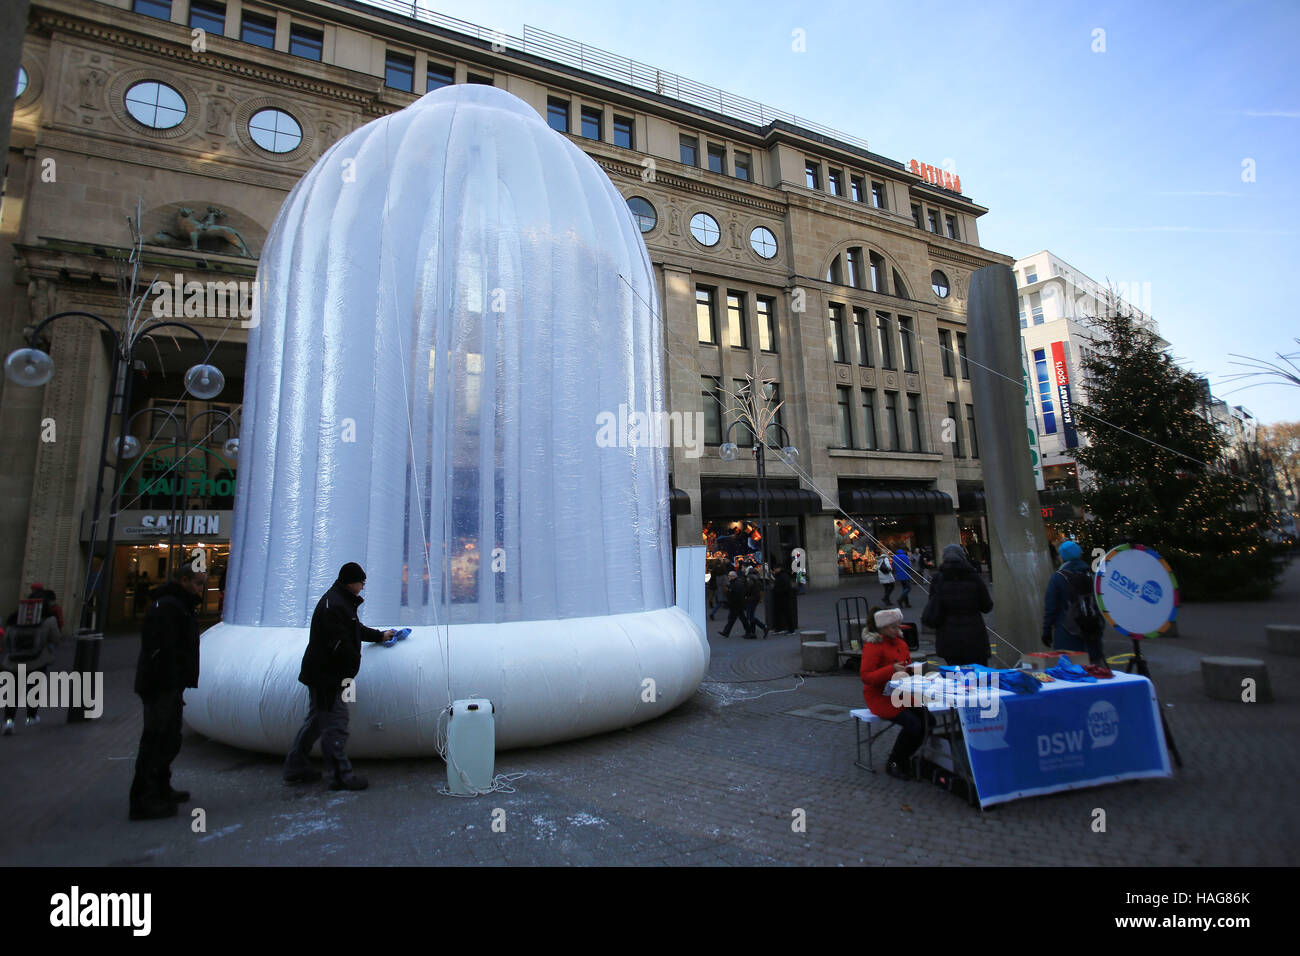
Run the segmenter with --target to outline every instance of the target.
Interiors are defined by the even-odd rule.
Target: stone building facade
[[[398,4],[332,0],[33,0],[23,53],[0,235],[11,271],[0,283],[0,321],[7,355],[46,316],[75,309],[125,325],[119,261],[131,245],[127,222],[141,201],[142,281],[251,282],[258,254],[286,194],[325,149],[346,133],[446,83],[489,82],[523,99],[591,156],[630,202],[659,276],[671,410],[703,417],[704,449],[672,448],[674,506],[676,542],[694,544],[706,529],[724,534],[757,515],[753,460],[747,452],[725,462],[716,448],[732,422],[730,392],[750,373],[772,381],[789,442],[800,450],[796,469],[769,455],[769,501],[781,553],[806,548],[811,585],[833,584],[842,572],[867,570],[844,559],[840,508],[883,541],[939,548],[956,539],[963,492],[981,483],[970,382],[964,359],[966,294],[971,271],[1012,259],[979,246],[979,207],[942,171],[877,155],[863,142],[733,98],[706,107],[687,80],[606,55],[577,59],[563,40],[537,31],[514,39]],[[0,385],[0,415],[10,446],[0,465],[0,528],[13,546],[0,553],[0,593],[12,596],[34,578],[56,588],[71,611],[80,600],[91,504],[111,366],[107,335],[88,321],[65,317],[46,329],[57,372],[43,389]],[[177,406],[184,370],[204,357],[196,339],[179,331],[141,344],[134,355],[132,416],[144,408]],[[208,305],[185,316],[213,344],[211,359],[229,379],[213,408],[237,413],[247,333],[243,320]],[[143,532],[150,501],[123,501],[119,518]],[[191,508],[220,512],[209,495]],[[148,424],[130,429],[148,443]]]

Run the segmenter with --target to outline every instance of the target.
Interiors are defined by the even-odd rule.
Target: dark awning
[[[691,503],[689,494],[681,489],[675,488],[670,488],[670,514],[674,516],[691,513]]]
[[[948,493],[927,489],[855,489],[841,493],[840,506],[844,511],[853,514],[878,515],[927,514],[948,514],[953,512],[953,502]]]
[[[714,516],[743,515],[757,515],[759,511],[759,497],[756,487],[725,487],[705,489],[702,493],[702,508],[705,515]],[[819,512],[823,506],[818,493],[798,488],[766,488],[768,514],[772,516],[797,515]]]
[[[986,496],[983,490],[964,488],[958,487],[958,512],[982,514],[986,512]]]

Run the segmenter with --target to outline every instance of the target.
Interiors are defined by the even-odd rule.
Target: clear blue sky
[[[951,158],[967,195],[991,211],[980,220],[981,245],[1018,258],[1047,248],[1096,280],[1150,290],[1149,308],[1182,363],[1210,377],[1217,394],[1254,412],[1263,422],[1300,419],[1300,388],[1269,385],[1233,392],[1231,353],[1266,357],[1299,350],[1300,320],[1294,307],[1300,270],[1300,1],[1058,3],[1054,2],[802,3],[680,0],[528,2],[524,0],[422,0],[420,5],[519,37],[524,22],[693,79],[867,139],[873,151],[904,162],[913,157],[938,166]],[[806,52],[791,49],[794,30],[803,30]],[[1245,160],[1253,160],[1253,182],[1242,180]]]

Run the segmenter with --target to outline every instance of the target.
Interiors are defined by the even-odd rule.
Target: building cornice
[[[167,22],[151,20],[159,29],[174,28],[178,33],[176,41],[136,32],[124,27],[110,26],[64,13],[42,11],[33,20],[37,29],[48,34],[61,32],[199,67],[205,67],[252,80],[272,83],[299,91],[347,103],[382,115],[401,107],[379,102],[380,78],[348,71],[359,80],[357,89],[265,65],[233,59],[211,51],[194,52],[188,44],[189,29]],[[212,37],[211,43],[237,42],[224,37]],[[128,16],[143,16],[128,11],[114,10]],[[269,55],[289,56],[275,51],[264,51]],[[332,66],[331,69],[343,71],[342,67]]]

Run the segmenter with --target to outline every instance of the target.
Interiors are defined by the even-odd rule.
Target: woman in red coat
[[[875,630],[865,629],[860,672],[864,687],[864,700],[872,713],[899,725],[900,731],[886,765],[886,773],[904,779],[908,778],[907,765],[923,740],[929,716],[924,708],[903,708],[892,703],[886,685],[892,679],[906,675],[911,661],[910,651],[902,636],[900,625],[903,619],[901,611],[895,608],[877,611],[872,616]]]

